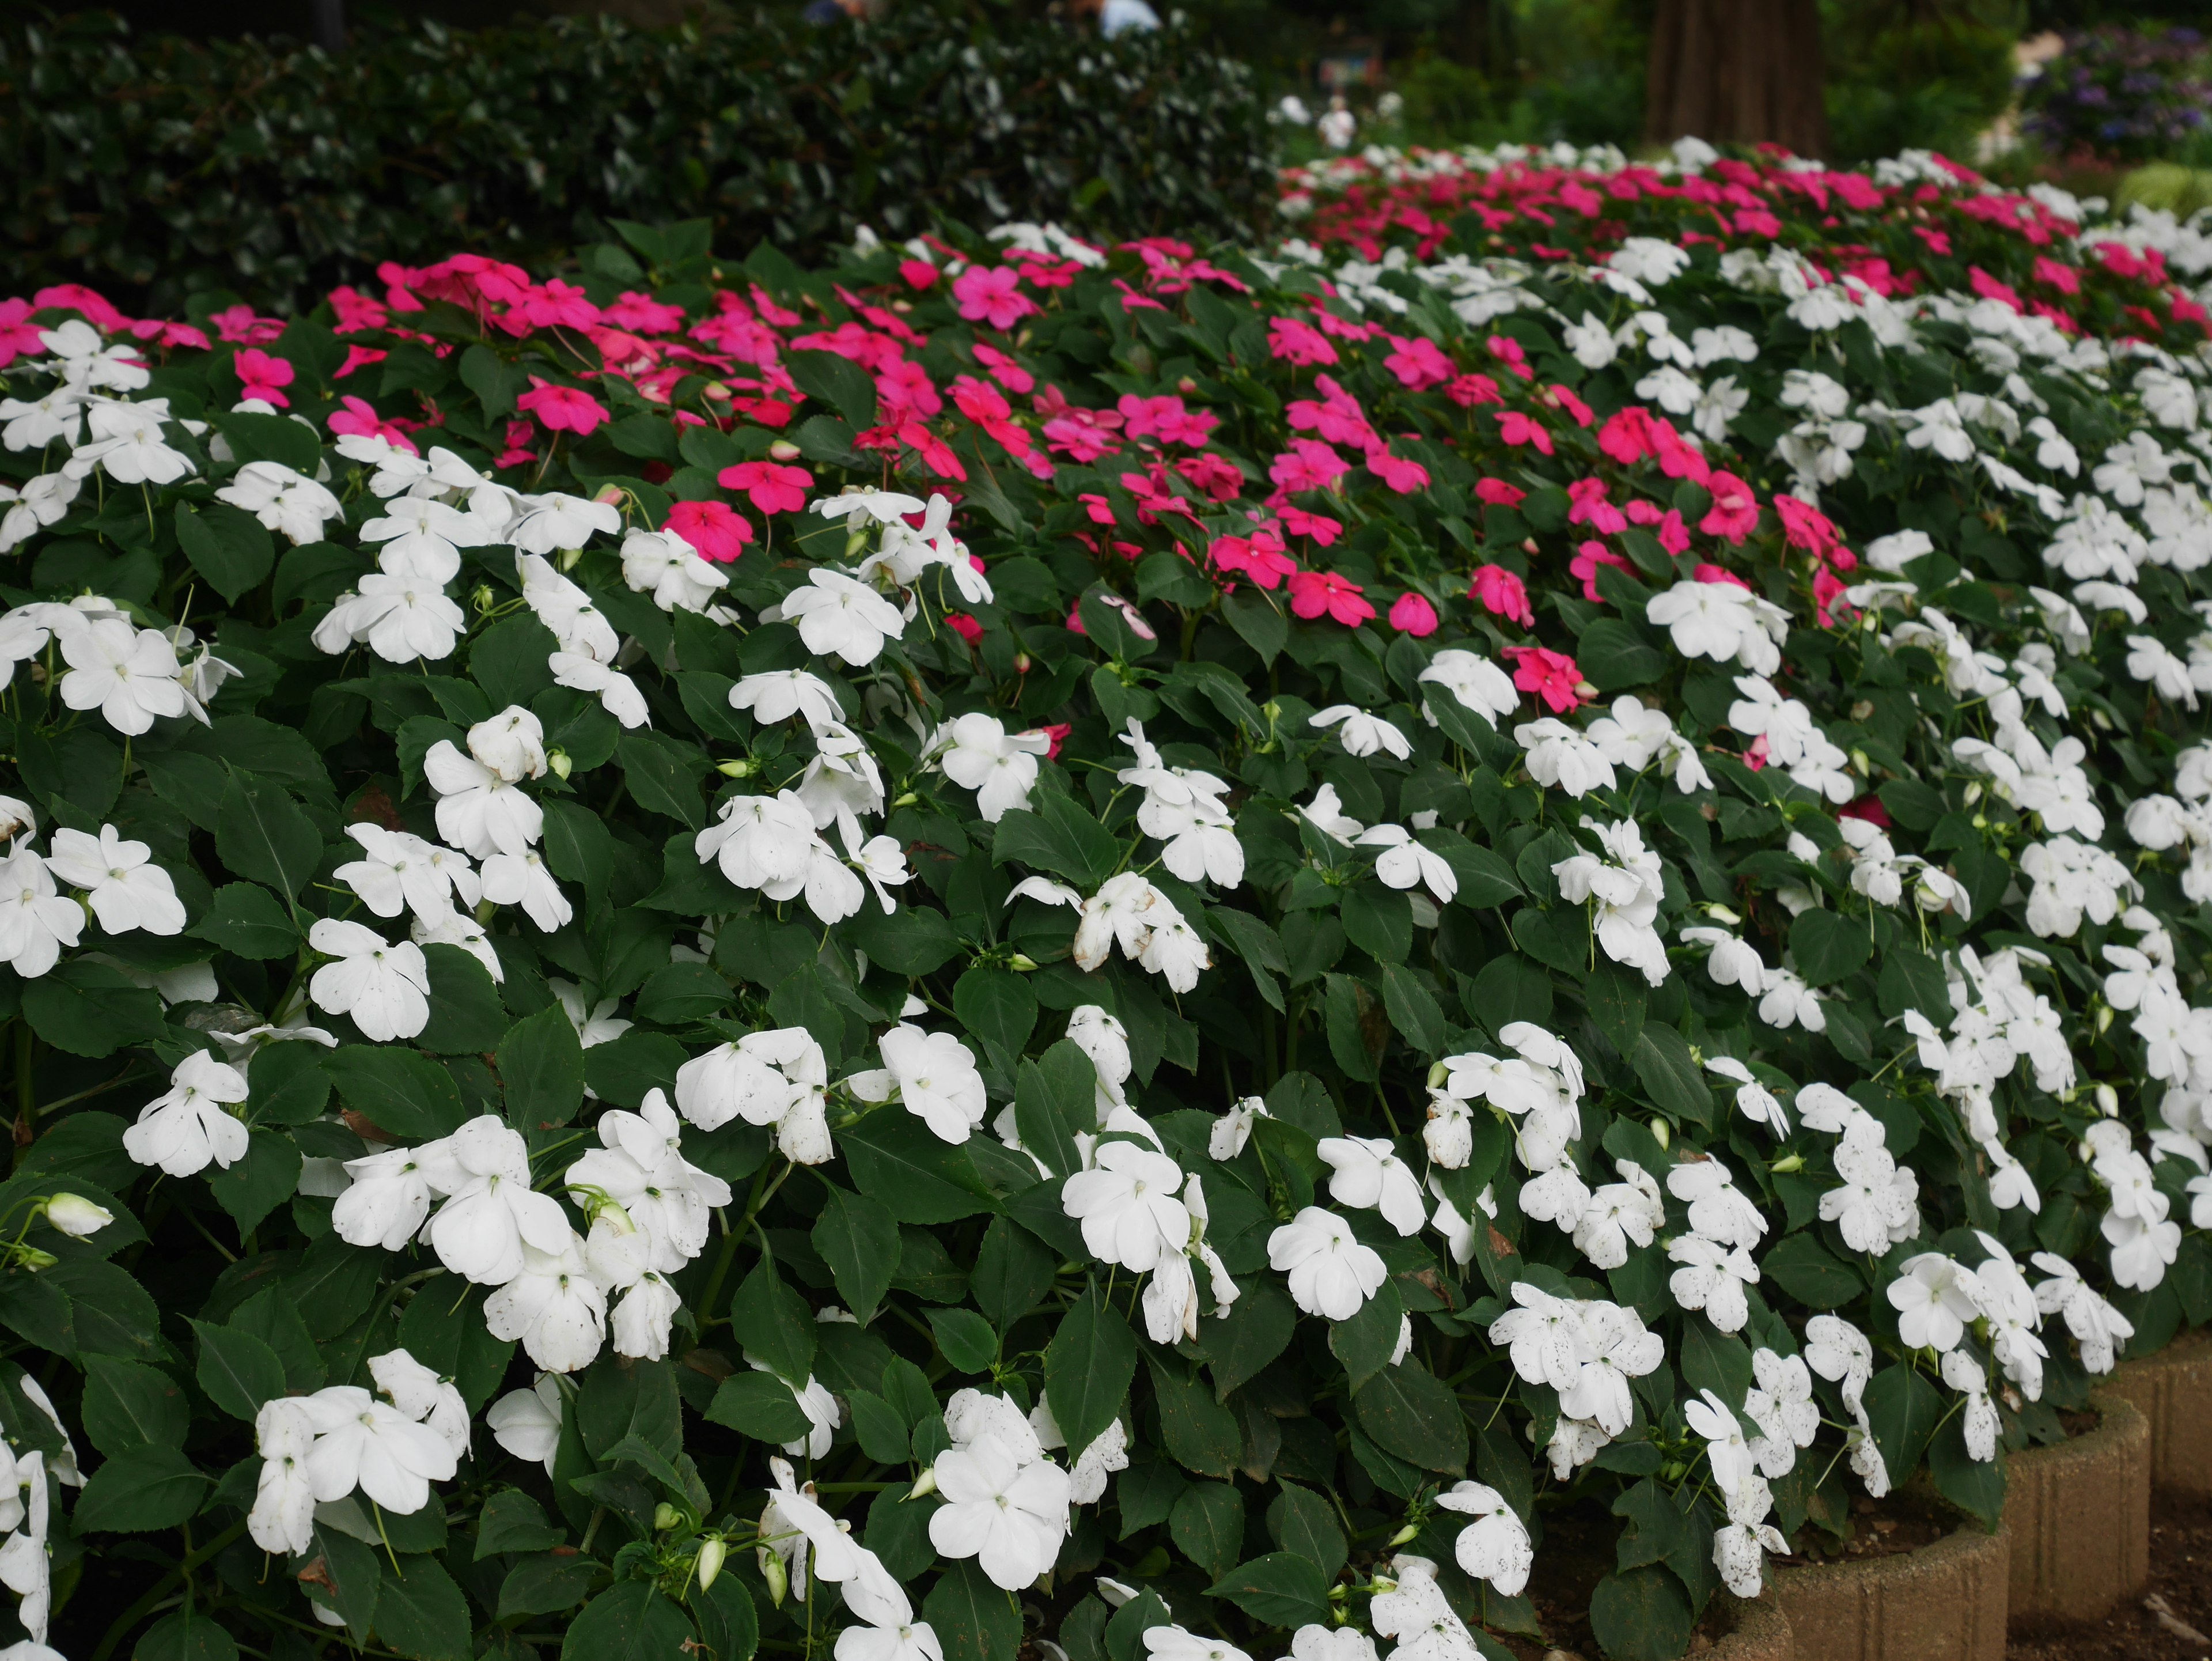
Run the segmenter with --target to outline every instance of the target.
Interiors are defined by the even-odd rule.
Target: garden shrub
[[[2202,150],[2212,88],[2207,76],[2207,46],[2200,31],[2176,26],[2132,27],[2115,24],[2068,33],[2064,51],[2045,62],[2022,88],[2022,131],[2057,155],[2125,161],[2158,161]]]
[[[2203,313],[2166,273],[2195,246],[2169,222],[2100,231],[1917,157],[1863,177],[1685,151],[1662,167],[1412,157],[1307,179],[1304,242],[1262,256],[1154,239],[1098,250],[1033,226],[803,268],[769,251],[715,265],[703,226],[643,231],[546,281],[471,254],[343,289],[290,322],[236,306],[139,322],[81,289],[6,306],[6,928],[16,1153],[0,1309],[9,1621],[70,1657],[695,1653],[983,1661],[1471,1657],[1583,1611],[1540,1603],[1554,1530],[1613,1554],[1586,1606],[1594,1646],[1620,1659],[1679,1655],[1721,1587],[1754,1591],[1787,1545],[1850,1532],[1853,1497],[1919,1478],[1994,1528],[2011,1451],[2056,1439],[2099,1373],[2208,1315],[2208,768]]]
[[[289,42],[135,38],[109,13],[0,26],[1,287],[20,293],[61,281],[90,282],[143,308],[176,310],[195,289],[229,289],[285,314],[388,261],[420,265],[460,248],[531,261],[611,234],[609,221],[711,218],[719,246],[739,252],[766,238],[801,258],[849,239],[860,223],[902,240],[945,217],[976,223],[1049,216],[1119,234],[1235,234],[1271,199],[1270,140],[1245,67],[1172,31],[1104,43],[1056,27],[978,33],[919,3],[866,25],[811,28],[789,13],[717,14],[710,22],[654,32],[597,17],[468,32],[426,24],[363,32],[341,59]]]

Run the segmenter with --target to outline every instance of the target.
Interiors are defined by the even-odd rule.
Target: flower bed
[[[1923,229],[2024,241],[2038,288],[1896,263],[1888,288],[1844,269],[1917,188],[1712,167],[1560,174],[1548,187],[1589,234],[1543,262],[1087,246],[1048,230],[869,249],[820,274],[633,234],[659,285],[545,279],[472,256],[402,271],[288,323],[240,308],[140,323],[83,289],[39,292],[5,312],[10,922],[17,1149],[0,1414],[22,1499],[0,1562],[27,1635],[75,1656],[287,1646],[325,1629],[424,1660],[527,1646],[997,1661],[1047,1640],[1078,1660],[1465,1658],[1530,1627],[1547,1513],[1595,1498],[1622,1525],[1589,1616],[1609,1656],[1674,1656],[1716,1591],[1756,1592],[1767,1555],[1917,1474],[1994,1527],[2008,1451],[2051,1440],[2118,1354],[2208,1313],[2201,895],[2212,874],[2203,691],[2200,314],[2162,276],[2156,227],[2103,239],[1942,173]],[[1638,228],[1705,191],[1739,186],[1778,222],[1660,240]]]

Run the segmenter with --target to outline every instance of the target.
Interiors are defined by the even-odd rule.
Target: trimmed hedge
[[[923,7],[879,23],[819,30],[766,13],[656,32],[596,18],[464,33],[433,25],[362,39],[342,60],[285,43],[136,38],[109,13],[0,27],[0,283],[16,292],[70,280],[95,284],[164,310],[194,291],[229,288],[283,313],[388,260],[418,264],[462,248],[536,262],[606,234],[608,220],[711,219],[717,246],[740,248],[766,239],[802,257],[849,239],[859,223],[903,240],[937,221],[1058,220],[1111,234],[1224,235],[1249,222],[1273,198],[1272,160],[1264,115],[1246,68],[1168,33],[1105,44],[1050,28],[980,36]]]

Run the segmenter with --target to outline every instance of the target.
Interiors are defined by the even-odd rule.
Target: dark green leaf
[[[398,1140],[426,1141],[441,1137],[459,1128],[466,1116],[450,1072],[420,1052],[396,1046],[351,1045],[328,1053],[323,1063],[347,1105]]]
[[[633,1580],[620,1582],[592,1600],[568,1628],[561,1649],[562,1661],[667,1661],[687,1653],[685,1645],[696,1642],[696,1631],[683,1608],[662,1595],[649,1583]]]
[[[313,823],[280,788],[233,778],[224,789],[216,826],[216,850],[227,867],[238,876],[264,884],[284,896],[295,896],[313,874],[321,857],[323,843]]]
[[[1134,1335],[1116,1310],[1104,1302],[1095,1285],[1067,1310],[1043,1358],[1046,1396],[1069,1448],[1079,1454],[1113,1422],[1133,1376],[1137,1356]]]
[[[1290,1629],[1327,1621],[1328,1584],[1320,1566],[1291,1550],[1267,1554],[1243,1564],[1208,1588],[1208,1596],[1226,1598],[1263,1625]]]
[[[557,1002],[512,1025],[500,1044],[496,1057],[499,1076],[504,1086],[509,1123],[529,1131],[568,1123],[583,1100],[586,1056],[573,1023]]]

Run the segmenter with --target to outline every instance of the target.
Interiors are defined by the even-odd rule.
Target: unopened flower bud
[[[497,604],[496,596],[488,583],[477,587],[471,593],[471,603],[475,610],[481,615],[488,614]]]
[[[675,1528],[682,1519],[682,1513],[672,1504],[664,1501],[657,1505],[653,1516],[653,1525],[655,1531],[664,1531]]]
[[[2100,1005],[2096,1012],[2095,1025],[2097,1032],[2102,1036],[2112,1025],[2115,1014],[2113,1010],[2109,1005]]]
[[[775,1607],[781,1608],[787,1591],[787,1575],[782,1559],[772,1553],[763,1552],[761,1555],[761,1571],[772,1602]]]
[[[726,384],[719,380],[710,380],[702,389],[702,393],[708,399],[719,402],[726,401],[732,397],[732,389]]]
[[[1038,966],[1035,961],[1025,954],[1018,952],[1008,960],[1008,967],[1017,972],[1030,972],[1035,970]]]
[[[564,782],[569,778],[573,770],[573,761],[562,749],[556,748],[547,751],[547,760],[549,768],[557,777]]]
[[[1399,1529],[1393,1536],[1388,1543],[1392,1548],[1407,1543],[1417,1536],[1420,1530],[1417,1524],[1408,1523]]]
[[[1576,683],[1574,690],[1577,697],[1586,700],[1594,699],[1599,696],[1599,689],[1595,684],[1586,680],[1580,680]]]
[[[703,1591],[709,1588],[720,1572],[727,1554],[727,1547],[722,1540],[717,1537],[708,1539],[702,1543],[697,1556],[697,1567],[700,1588]]]
[[[905,807],[914,806],[920,799],[917,794],[913,792],[908,792],[902,794],[892,802],[891,806],[895,808]]]
[[[44,1205],[48,1221],[59,1231],[74,1238],[87,1238],[113,1221],[112,1213],[79,1195],[63,1191],[50,1197]]]
[[[1854,749],[1850,753],[1850,761],[1855,769],[1863,776],[1870,776],[1871,766],[1870,761],[1864,750]]]
[[[734,779],[739,779],[750,776],[754,770],[755,764],[748,757],[717,764],[717,770],[726,776]]]
[[[2105,1117],[2118,1117],[2119,1107],[2119,1098],[2116,1088],[2108,1083],[2101,1083],[2095,1086],[2095,1101]]]
[[[27,1245],[20,1245],[15,1248],[15,1261],[34,1274],[53,1267],[59,1260],[51,1253]]]
[[[1027,675],[1032,666],[1032,661],[1029,654],[1025,652],[1018,654],[1014,660],[1014,668],[1018,674]]]
[[[1773,1162],[1769,1167],[1772,1171],[1784,1174],[1793,1173],[1802,1169],[1805,1162],[1802,1154],[1792,1153]]]
[[[1971,807],[1979,801],[1984,793],[1984,787],[1978,782],[1969,784],[1963,794],[1963,805]]]
[[[1671,1135],[1671,1126],[1664,1118],[1656,1117],[1650,1123],[1650,1130],[1662,1151],[1668,1147]]]
[[[611,482],[602,486],[592,499],[602,505],[619,505],[623,500],[626,493],[621,486]]]
[[[1425,1081],[1426,1087],[1431,1091],[1440,1088],[1449,1076],[1449,1068],[1443,1062],[1438,1062],[1432,1064],[1428,1071]]]
[[[573,569],[580,560],[582,551],[580,548],[560,550],[558,559],[559,569],[564,573]]]
[[[797,445],[787,440],[775,440],[770,446],[769,453],[772,459],[781,462],[790,462],[798,459],[802,453]]]
[[[912,1500],[925,1497],[937,1491],[937,1481],[933,1465],[923,1472],[912,1487],[906,1499]]]

